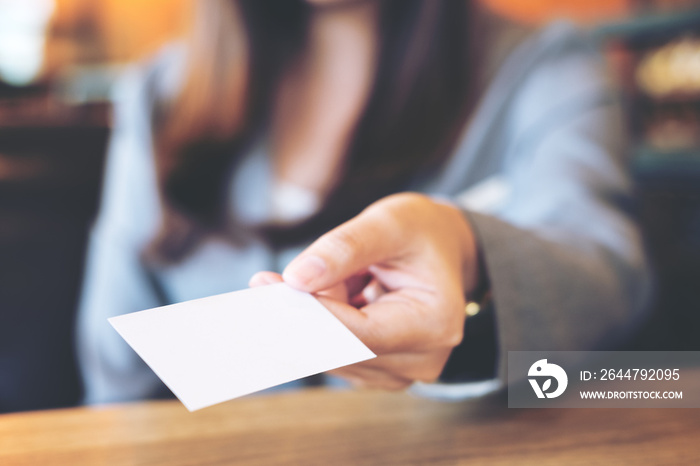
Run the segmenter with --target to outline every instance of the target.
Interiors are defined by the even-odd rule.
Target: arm
[[[467,212],[470,223],[479,241],[491,282],[500,352],[500,375],[504,377],[505,359],[509,350],[553,350],[602,349],[622,340],[639,319],[648,293],[648,280],[641,238],[635,224],[622,208],[628,199],[626,180],[611,155],[620,155],[619,148],[605,144],[617,129],[614,107],[601,106],[590,110],[557,127],[540,143],[532,161],[512,174],[512,200],[500,216]]]
[[[641,237],[629,212],[632,202],[632,189],[627,170],[626,133],[618,103],[611,99],[602,64],[597,55],[584,48],[577,48],[566,53],[562,51],[540,65],[530,76],[514,100],[508,122],[516,136],[499,172],[510,192],[505,203],[492,214],[467,212],[470,223],[478,239],[491,282],[500,354],[499,375],[505,376],[505,359],[509,350],[548,350],[605,349],[621,342],[641,319],[649,293],[649,278]]]
[[[461,342],[465,295],[477,280],[476,248],[468,245],[478,243],[492,287],[500,361],[498,374],[503,377],[508,350],[569,350],[602,349],[622,340],[640,318],[648,290],[646,266],[639,233],[624,207],[630,196],[630,186],[625,172],[623,135],[617,106],[606,100],[599,65],[590,53],[560,54],[540,66],[523,83],[507,113],[505,123],[513,139],[496,172],[505,179],[510,192],[509,201],[492,215],[468,211],[457,216],[448,207],[417,195],[403,194],[378,201],[357,217],[320,238],[288,266],[283,278],[294,287],[312,292],[334,289],[354,275],[369,270],[388,292],[375,301],[357,309],[342,303],[342,293],[322,298],[324,303],[381,357],[343,370],[339,373],[358,384],[400,389],[413,381],[435,381],[453,347]],[[253,284],[275,279],[269,276],[254,276]]]

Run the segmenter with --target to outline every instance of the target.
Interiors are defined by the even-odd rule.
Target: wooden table
[[[503,395],[475,401],[448,403],[416,398],[408,394],[365,391],[332,391],[325,389],[311,389],[301,392],[246,397],[190,414],[178,401],[166,401],[0,415],[0,465],[113,465],[152,464],[156,465],[389,464],[697,464],[700,457],[700,411],[693,409],[508,409]]]

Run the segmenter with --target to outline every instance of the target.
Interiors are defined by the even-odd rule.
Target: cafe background
[[[76,405],[82,395],[73,348],[73,328],[82,272],[87,235],[98,205],[105,151],[110,131],[110,90],[127,64],[147,56],[188,30],[193,0],[0,0],[0,413]],[[480,0],[494,12],[515,21],[537,25],[563,16],[593,30],[600,40],[624,102],[631,136],[631,168],[638,194],[637,210],[656,272],[657,282],[652,316],[627,347],[648,350],[700,350],[700,164],[700,1],[641,0]]]

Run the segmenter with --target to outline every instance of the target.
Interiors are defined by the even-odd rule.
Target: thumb
[[[298,256],[287,266],[282,275],[285,282],[297,289],[314,293],[333,286],[366,269],[370,266],[399,256],[404,245],[400,240],[399,229],[388,213],[379,209],[369,209],[364,211],[356,217],[323,235]]]

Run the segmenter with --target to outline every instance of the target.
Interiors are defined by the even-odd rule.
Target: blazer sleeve
[[[632,189],[627,164],[626,135],[620,106],[608,86],[602,62],[597,54],[586,48],[561,50],[538,65],[520,85],[501,124],[507,129],[508,148],[492,176],[505,194],[498,207],[488,212],[464,209],[479,243],[491,289],[497,353],[496,380],[485,383],[486,392],[503,385],[507,380],[507,351],[566,350],[608,350],[622,343],[644,316],[651,283],[641,236],[632,214]],[[475,392],[465,384],[461,389],[453,385],[441,392],[438,386],[421,386],[415,390],[431,396],[458,398]],[[465,336],[471,321],[468,317],[465,327]],[[479,358],[478,353],[466,358]]]
[[[518,128],[511,153],[505,158],[502,173],[511,191],[505,204],[496,215],[470,212],[468,217],[480,242],[492,289],[500,354],[499,375],[504,380],[508,350],[602,350],[620,344],[642,318],[649,293],[650,281],[641,234],[631,213],[633,190],[627,165],[626,132],[619,103],[611,94],[599,56],[585,50],[556,57],[533,72],[513,110],[513,127]],[[527,109],[539,106],[545,109],[538,114]]]
[[[157,293],[148,270],[140,258],[141,251],[153,235],[158,225],[160,210],[153,159],[150,129],[150,108],[145,77],[146,69],[134,68],[122,80],[115,93],[115,117],[113,133],[109,144],[100,210],[90,236],[81,300],[78,313],[77,344],[78,358],[84,383],[86,403],[118,402],[153,397],[162,387],[160,381],[108,323],[109,317],[146,309],[164,304]]]

